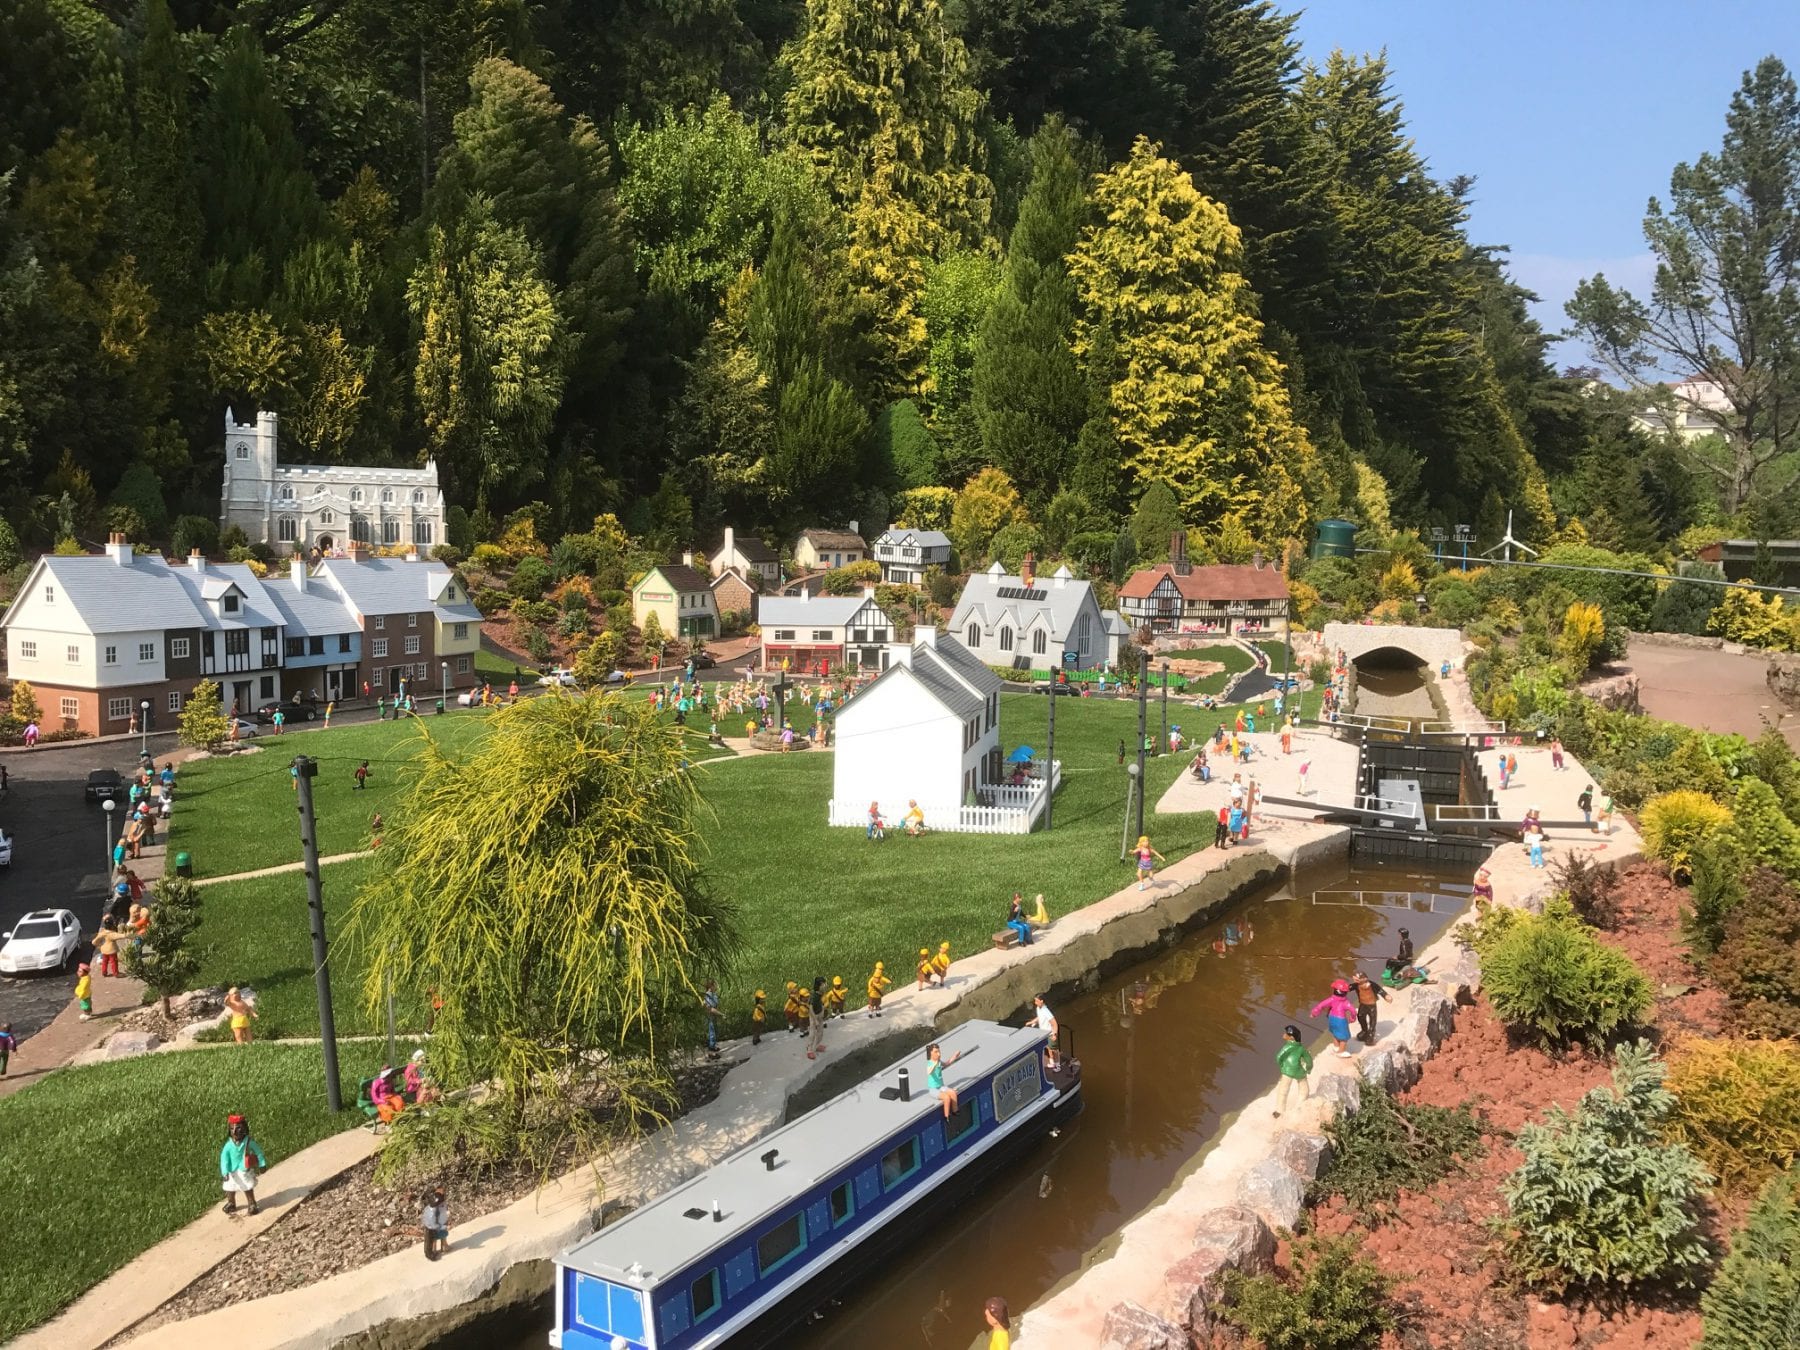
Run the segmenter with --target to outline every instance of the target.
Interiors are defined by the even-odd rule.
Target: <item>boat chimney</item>
[[[775,1171],[780,1150],[772,1149],[759,1156],[766,1171]]]
[[[903,1067],[898,1070],[898,1084],[900,1101],[905,1102],[910,1102],[910,1076],[907,1068]]]
[[[723,1212],[720,1203],[715,1199],[712,1203],[711,1210],[713,1221],[716,1223],[723,1221]]]

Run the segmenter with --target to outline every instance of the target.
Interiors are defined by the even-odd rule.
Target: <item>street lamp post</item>
[[[440,699],[447,701],[448,675],[449,671],[448,662],[440,662]]]
[[[116,807],[115,801],[109,797],[103,803],[104,810],[103,823],[105,842],[106,872],[110,876],[112,869],[113,840],[112,831],[112,820]]]
[[[1159,747],[1159,754],[1166,752],[1168,747],[1168,714],[1167,709],[1170,668],[1168,662],[1164,660],[1161,664],[1162,682],[1161,705],[1162,727],[1162,737]]]
[[[147,698],[140,702],[140,757],[147,755],[147,734],[151,703]]]

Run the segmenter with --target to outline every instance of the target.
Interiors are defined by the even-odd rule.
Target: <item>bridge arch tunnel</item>
[[[1360,672],[1369,670],[1410,671],[1430,665],[1428,657],[1401,645],[1391,644],[1378,646],[1351,657],[1351,662]]]

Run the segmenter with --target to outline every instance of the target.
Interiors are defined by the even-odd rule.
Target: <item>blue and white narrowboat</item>
[[[1045,1032],[973,1020],[942,1035],[946,1085],[956,1090],[960,1109],[946,1120],[938,1097],[927,1089],[924,1047],[558,1255],[552,1346],[568,1350],[695,1350],[727,1346],[747,1349],[769,1344],[910,1240],[942,1209],[955,1204],[985,1177],[1036,1143],[1079,1105],[1080,1067],[1066,1056],[1058,1070],[1045,1069]]]

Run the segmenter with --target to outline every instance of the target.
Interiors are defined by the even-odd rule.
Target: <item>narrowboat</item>
[[[940,1099],[926,1088],[926,1046],[557,1255],[553,1347],[566,1350],[696,1350],[728,1346],[741,1350],[768,1345],[905,1244],[982,1180],[1027,1149],[1079,1107],[1080,1065],[1066,1055],[1055,1071],[1045,1067],[1046,1034],[1040,1029],[971,1020],[937,1038],[948,1065],[944,1082],[958,1093],[958,1110],[946,1119]]]

